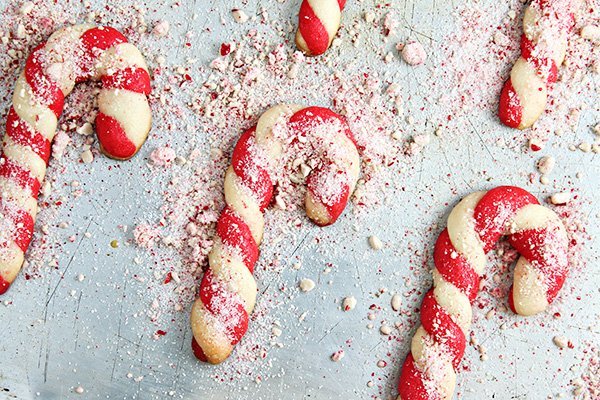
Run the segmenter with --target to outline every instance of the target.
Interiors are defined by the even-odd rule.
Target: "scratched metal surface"
[[[402,186],[411,189],[394,193],[390,204],[360,218],[360,231],[351,230],[355,218],[343,218],[329,233],[341,236],[347,243],[348,252],[336,252],[331,262],[342,267],[333,276],[323,277],[321,267],[310,264],[312,248],[299,249],[305,265],[301,274],[287,269],[282,279],[292,285],[301,277],[333,281],[331,285],[321,285],[312,293],[294,298],[293,308],[280,307],[270,311],[283,322],[297,320],[296,310],[310,310],[305,326],[290,323],[281,339],[285,346],[271,351],[272,365],[268,379],[258,385],[251,381],[242,381],[239,385],[223,384],[212,379],[213,367],[198,364],[189,351],[190,333],[187,328],[187,313],[173,314],[173,328],[166,337],[156,342],[146,318],[130,317],[147,310],[150,301],[142,285],[131,285],[132,272],[151,278],[146,270],[132,263],[137,250],[127,245],[113,250],[106,244],[116,237],[122,244],[131,237],[118,229],[117,224],[136,225],[142,214],[158,216],[158,194],[147,195],[142,183],[149,151],[168,139],[155,131],[139,157],[114,169],[115,162],[104,159],[95,160],[93,181],[88,173],[81,175],[85,195],[71,203],[55,220],[70,220],[70,227],[56,236],[62,245],[58,260],[58,270],[28,282],[21,276],[4,299],[8,304],[0,307],[0,386],[9,389],[0,398],[40,399],[163,399],[172,390],[176,399],[279,399],[371,398],[379,392],[365,387],[372,373],[384,383],[383,397],[392,394],[399,366],[389,366],[382,372],[375,365],[383,337],[375,330],[367,331],[365,317],[374,292],[384,285],[390,292],[406,290],[402,277],[409,276],[406,231],[418,232],[443,221],[452,203],[461,195],[502,182],[520,185],[543,197],[552,189],[528,184],[528,172],[533,172],[536,156],[494,146],[492,141],[482,141],[477,135],[494,133],[508,141],[514,140],[514,132],[498,126],[491,113],[474,113],[473,127],[465,129],[464,140],[453,142],[433,142],[416,162],[419,173],[406,175]],[[591,217],[587,229],[591,237],[584,258],[591,261],[583,274],[570,278],[559,308],[567,310],[569,317],[556,320],[542,328],[535,324],[499,331],[496,323],[479,318],[476,325],[485,328],[489,360],[480,364],[476,350],[468,349],[470,371],[459,374],[460,399],[542,399],[561,393],[570,393],[569,380],[575,376],[569,369],[583,349],[559,353],[550,338],[559,333],[578,343],[600,341],[598,331],[585,329],[599,316],[598,275],[593,250],[598,248],[600,231],[597,215],[599,156],[567,151],[565,143],[547,152],[561,158],[556,179],[567,187],[573,187],[584,200],[582,213]],[[199,62],[211,61],[215,46],[243,30],[231,22],[229,9],[247,2],[185,2],[177,9],[159,0],[150,2],[148,19],[166,18],[171,21],[174,44],[190,28],[198,33],[194,40],[209,44],[197,47]],[[403,17],[402,34],[430,43],[440,43],[453,28],[452,2],[396,1]],[[409,70],[401,63],[378,68],[404,69],[406,97],[413,97],[413,113],[417,119],[421,116],[418,105],[428,78],[426,69]],[[250,0],[242,6],[252,16],[260,6],[270,7],[272,16],[294,20],[298,1],[283,2]],[[342,314],[332,300],[352,294],[359,300],[356,311]],[[327,356],[350,338],[354,343],[341,363],[332,363]],[[376,233],[387,245],[381,252],[370,251],[365,237]],[[599,121],[597,109],[584,113],[580,130]],[[361,7],[376,4],[370,1],[350,2],[345,15],[357,15]],[[417,249],[431,249],[432,243],[418,235],[409,236]],[[409,337],[388,349],[406,355]],[[57,180],[66,184],[77,177],[79,166]],[[464,160],[464,169],[457,172],[448,160]],[[145,378],[138,383],[127,377],[128,373]],[[73,4],[73,16],[81,13],[80,4]],[[78,240],[69,244],[67,237],[78,232]],[[72,392],[80,384],[86,391],[81,395]],[[318,236],[317,228],[308,228],[307,235]],[[412,282],[423,290],[429,282]],[[82,283],[75,279],[80,273],[86,275]],[[168,57],[184,57],[174,50]],[[583,172],[584,179],[574,179],[577,172]],[[491,182],[480,174],[485,170]],[[93,233],[88,240],[81,233]],[[344,56],[352,57],[352,49]]]

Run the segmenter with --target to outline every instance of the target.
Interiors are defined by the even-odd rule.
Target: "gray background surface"
[[[556,190],[573,189],[581,200],[581,215],[587,219],[588,240],[582,257],[588,264],[569,279],[562,298],[549,312],[561,311],[562,318],[535,317],[532,322],[499,331],[499,320],[488,321],[479,313],[474,330],[484,332],[477,338],[487,346],[489,361],[479,362],[477,350],[470,346],[466,353],[468,370],[459,374],[459,399],[544,399],[562,393],[571,398],[570,382],[580,371],[568,369],[584,357],[585,343],[599,343],[597,247],[600,162],[598,156],[566,149],[580,137],[591,140],[588,127],[600,121],[597,106],[583,113],[579,129],[572,136],[552,139],[544,153],[556,156],[560,163],[552,177],[555,188],[528,182],[539,154],[524,153],[516,147],[495,146],[496,140],[483,137],[492,134],[507,141],[525,141],[517,132],[501,127],[491,112],[475,112],[457,141],[433,141],[395,183],[407,190],[389,190],[387,205],[361,215],[342,218],[328,233],[338,247],[327,260],[338,266],[335,272],[324,277],[322,258],[315,254],[315,245],[279,249],[303,259],[303,270],[284,269],[278,279],[292,287],[302,277],[310,277],[320,283],[312,293],[295,296],[289,304],[269,310],[269,319],[283,321],[282,347],[269,350],[268,367],[261,363],[255,367],[267,377],[258,385],[251,374],[227,383],[214,378],[221,370],[197,363],[190,351],[187,311],[166,317],[168,334],[159,340],[151,338],[156,329],[144,315],[152,300],[145,285],[131,280],[134,273],[152,280],[149,255],[125,244],[132,237],[118,228],[119,223],[132,227],[142,220],[159,217],[161,179],[151,180],[151,193],[147,194],[146,158],[152,149],[165,142],[182,140],[162,132],[159,122],[140,155],[130,162],[117,164],[100,156],[91,167],[75,164],[65,173],[50,169],[56,187],[63,187],[75,179],[81,181],[85,194],[79,198],[67,197],[68,207],[58,208],[48,221],[70,221],[68,229],[58,231],[52,239],[61,244],[56,268],[45,266],[35,279],[25,280],[22,273],[0,306],[0,386],[11,389],[0,398],[40,399],[155,399],[173,398],[198,399],[335,399],[387,397],[393,395],[401,358],[407,353],[409,335],[391,343],[375,329],[367,330],[367,310],[379,288],[402,293],[410,286],[423,290],[431,283],[426,279],[404,281],[412,275],[408,267],[420,262],[413,250],[429,253],[435,236],[419,234],[437,224],[441,227],[451,205],[468,192],[506,183],[522,186],[543,198]],[[261,7],[267,7],[274,18],[294,21],[298,1],[216,1],[182,2],[180,8],[159,0],[146,2],[149,21],[165,18],[170,21],[172,43],[161,50],[175,64],[186,57],[176,45],[187,30],[195,30],[196,54],[199,64],[211,61],[217,45],[245,30],[232,22],[229,9],[242,6],[251,16]],[[444,40],[455,27],[452,2],[396,1],[402,19],[401,35],[422,41],[428,49]],[[427,69],[410,69],[399,61],[390,66],[374,62],[374,68],[397,70],[402,74],[406,98],[414,98],[407,106],[417,120],[428,118],[433,109],[419,110],[430,77]],[[356,311],[342,314],[336,302],[350,294],[359,299]],[[372,9],[378,3],[350,1],[344,18],[356,18],[362,7]],[[559,351],[552,342],[553,335],[563,335],[575,342],[575,350]],[[332,363],[328,357],[348,340],[353,342],[342,362]],[[375,233],[386,245],[381,252],[370,251],[366,237]],[[396,364],[380,370],[375,363],[389,353],[397,353]],[[295,234],[310,241],[321,234],[318,228],[307,226]],[[406,316],[393,316],[387,300],[377,300],[391,320],[409,320]],[[259,288],[268,288],[268,273],[259,277]],[[519,320],[508,313],[499,312],[509,325]],[[256,334],[269,336],[270,328],[255,326]],[[81,16],[81,5],[71,4],[73,17]],[[107,245],[115,238],[123,244],[116,250]],[[309,310],[305,323],[298,323],[298,315]],[[483,1],[481,7],[494,7],[495,0]],[[86,393],[79,395],[72,390],[80,384]],[[418,294],[403,300],[419,304]],[[70,244],[66,238],[77,232],[77,240]],[[141,47],[153,48],[147,37]],[[376,388],[366,387],[369,380],[376,381]],[[143,259],[141,266],[132,261],[136,256]],[[350,46],[344,57],[354,57]],[[1,93],[8,93],[13,87],[3,87]],[[90,231],[92,238],[85,238],[81,233]],[[86,275],[82,283],[77,280],[78,274]]]

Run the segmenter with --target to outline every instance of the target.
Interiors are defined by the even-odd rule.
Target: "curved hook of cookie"
[[[95,120],[96,130],[102,152],[109,157],[123,161],[134,156],[147,138],[151,125],[151,115],[147,97],[151,90],[148,69],[143,57],[137,48],[130,44],[121,33],[111,27],[95,27],[88,25],[77,25],[64,28],[51,35],[47,42],[35,48],[27,60],[24,70],[16,82],[12,106],[8,113],[0,158],[0,294],[5,293],[16,277],[24,261],[24,255],[32,238],[37,207],[37,197],[44,178],[59,117],[62,112],[65,98],[72,90],[76,83],[88,80],[99,80],[103,83],[98,96],[99,111]]]
[[[311,56],[321,55],[329,48],[338,31],[341,21],[341,13],[347,0],[303,0],[300,8],[298,28],[295,39],[297,47],[305,54]]]
[[[510,290],[509,301],[510,308],[519,315],[528,316],[544,311],[555,298],[563,284],[568,270],[568,239],[566,231],[559,217],[551,210],[539,204],[534,196],[521,188],[504,186],[485,192],[476,192],[465,197],[450,213],[447,228],[439,236],[434,251],[433,288],[425,295],[421,308],[420,324],[411,342],[411,350],[403,365],[398,388],[401,399],[452,399],[456,380],[456,371],[463,356],[472,318],[472,304],[479,290],[480,278],[484,272],[487,252],[491,250],[502,236],[507,236],[509,242],[520,254],[514,273],[514,283]]]
[[[193,334],[192,347],[197,359],[215,364],[225,361],[247,330],[249,315],[253,310],[256,301],[257,285],[252,273],[257,260],[264,227],[263,213],[270,203],[273,195],[273,174],[281,168],[279,162],[285,150],[281,132],[287,129],[293,130],[298,139],[315,137],[323,151],[318,151],[319,160],[318,165],[307,177],[307,191],[305,199],[305,206],[308,217],[320,227],[334,223],[343,211],[358,179],[360,159],[352,134],[343,118],[327,109],[318,107],[301,108],[297,106],[281,105],[272,108],[263,114],[255,127],[245,132],[239,140],[233,152],[231,165],[226,173],[224,186],[226,205],[217,223],[214,245],[209,255],[209,267],[202,280],[198,298],[192,307],[191,322]]]
[[[505,83],[500,95],[498,114],[502,123],[511,128],[526,129],[532,126],[543,112],[546,106],[549,88],[555,83],[558,77],[558,68],[564,61],[567,45],[567,33],[573,27],[572,0],[538,0],[533,2],[526,8],[523,19],[523,33],[521,37],[521,55],[512,68],[509,79]]]

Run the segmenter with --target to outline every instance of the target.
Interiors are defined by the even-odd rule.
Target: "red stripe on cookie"
[[[412,400],[440,400],[438,393],[433,394],[429,394],[423,384],[424,380],[423,373],[417,369],[414,359],[411,353],[409,353],[402,367],[398,387],[399,396],[401,399]]]
[[[2,155],[0,155],[0,176],[14,181],[19,184],[20,187],[28,189],[31,191],[32,197],[37,197],[40,187],[40,183],[36,178],[31,175],[30,171],[24,169],[19,165]]]
[[[331,122],[332,123],[339,122],[341,131],[356,145],[356,142],[353,134],[349,127],[345,118],[327,108],[315,106],[311,106],[302,109],[293,114],[290,118],[289,123],[302,132],[306,131],[318,124]]]
[[[471,303],[476,298],[479,288],[480,278],[467,261],[454,247],[450,239],[449,234],[446,228],[438,238],[435,245],[434,254],[434,263],[438,271],[447,282],[451,283],[467,296]]]
[[[150,77],[147,71],[138,67],[129,67],[118,71],[110,75],[102,76],[102,84],[105,89],[122,89],[147,95],[151,93],[151,88]]]
[[[547,299],[550,304],[554,300],[558,292],[563,286],[568,270],[568,250],[567,246],[561,246],[562,241],[558,237],[562,234],[555,230],[559,228],[546,227],[548,228],[526,230],[509,235],[509,243],[524,257],[531,262],[532,266],[542,274],[547,292]]]
[[[194,354],[196,358],[203,362],[207,362],[208,360],[204,352],[201,347],[197,342],[193,336],[192,339],[192,349]]]
[[[526,60],[532,59],[532,55],[535,49],[535,46],[532,41],[528,39],[524,32],[521,36],[520,44],[521,56],[522,57]]]
[[[258,247],[254,240],[250,229],[246,223],[237,215],[233,209],[226,207],[222,212],[218,221],[216,230],[224,245],[233,247],[241,253],[244,263],[252,274],[254,266],[258,258]]]
[[[254,142],[255,127],[248,130],[241,136],[236,145],[232,155],[232,166],[235,173],[241,180],[244,185],[249,188],[258,202],[262,212],[268,206],[271,201],[273,194],[273,185],[270,177],[268,171],[257,164],[256,159],[256,154],[251,150]]]
[[[441,344],[446,351],[452,356],[452,361],[454,369],[458,367],[465,351],[466,341],[464,334],[459,326],[455,323],[451,317],[436,301],[433,288],[424,297],[421,307],[421,322],[424,328],[433,338],[435,342]]]
[[[121,33],[112,27],[104,26],[102,27],[97,27],[90,29],[83,33],[80,39],[87,50],[92,52],[97,49],[101,50],[105,50],[118,44],[127,43],[127,38]]]
[[[209,268],[205,273],[202,280],[199,291],[199,297],[204,305],[207,311],[212,314],[218,311],[218,308],[213,300],[214,297],[220,295],[222,291],[221,284],[213,278],[212,272]]]
[[[0,273],[0,295],[1,295],[7,292],[10,287],[11,283],[4,279],[2,275]]]
[[[312,171],[306,180],[307,190],[311,192],[313,196],[327,211],[329,218],[327,221],[319,221],[313,220],[318,226],[327,226],[333,224],[343,212],[349,199],[350,189],[347,183],[348,180],[346,172],[339,170],[334,172],[325,165]],[[332,177],[332,173],[337,175]]]
[[[513,86],[510,77],[504,85],[500,95],[499,110],[499,118],[504,125],[513,128],[518,128],[521,123],[523,110],[520,99]]]
[[[31,215],[22,210],[13,210],[6,204],[5,204],[3,199],[0,195],[0,213],[5,218],[12,220],[14,226],[14,230],[12,238],[16,245],[25,253],[32,239],[34,226],[34,221]]]
[[[34,226],[34,221],[30,214],[24,211],[19,211],[14,214],[13,220],[17,228],[16,228],[14,240],[16,245],[25,253],[32,239]]]
[[[90,78],[94,69],[95,69],[94,64],[96,59],[101,53],[101,52],[110,48],[115,45],[127,42],[127,39],[118,31],[110,27],[95,27],[84,32],[80,38],[83,47],[86,55],[81,59],[80,72],[80,76],[77,77],[76,81],[81,82]]]
[[[14,142],[30,149],[47,163],[49,160],[51,149],[51,142],[42,135],[34,130],[29,124],[21,119],[20,118],[12,106],[11,107],[7,116],[6,127],[6,133]]]
[[[230,292],[225,288],[223,283],[213,278],[212,270],[208,270],[205,274],[202,281],[200,291],[200,298],[208,312],[209,312],[222,323],[225,329],[225,333],[229,339],[231,344],[235,346],[244,335],[248,328],[248,323],[249,317],[238,295]]]
[[[537,74],[541,76],[545,80],[548,85],[556,82],[558,78],[558,68],[555,61],[551,58],[543,54],[536,54],[536,46],[524,33],[521,37],[521,57],[530,63],[536,70]]]
[[[490,190],[483,196],[477,205],[474,210],[475,228],[484,244],[484,250],[486,253],[493,248],[504,233],[508,222],[519,209],[529,204],[539,204],[538,200],[530,193],[518,187],[505,186],[501,186]]]
[[[332,160],[324,160],[322,165],[311,172],[306,181],[308,189],[313,195],[327,210],[329,217],[328,221],[314,222],[321,226],[329,225],[334,223],[342,213],[346,206],[350,195],[347,173],[341,170],[337,170]],[[316,125],[331,124],[338,129],[354,142],[353,135],[344,119],[329,109],[322,107],[313,106],[305,108],[297,112],[290,117],[289,123],[294,129],[298,130],[298,136],[311,136],[310,130],[316,129]],[[333,135],[338,132],[332,132]]]
[[[299,13],[299,30],[307,45],[312,55],[319,55],[324,53],[327,49],[329,45],[329,34],[320,20],[316,15],[310,5],[308,0],[303,0]]]
[[[513,313],[517,314],[516,307],[515,309],[514,299],[513,294],[514,296],[514,289],[513,291],[514,286],[512,284],[509,290],[508,297],[508,299],[509,307]]]
[[[64,104],[64,95],[60,87],[45,74],[40,58],[44,51],[45,42],[34,49],[26,61],[24,73],[27,83],[29,84],[40,103],[47,106],[58,118],[62,112]]]
[[[300,129],[305,130],[313,126],[317,123],[326,122],[331,120],[335,120],[342,121],[339,115],[327,108],[315,106],[311,106],[302,109],[293,114],[290,118],[289,122],[297,125]]]
[[[120,159],[126,159],[131,157],[136,154],[137,148],[128,137],[125,131],[117,120],[103,113],[99,112],[95,120],[97,136],[104,152],[108,154],[109,156]]]

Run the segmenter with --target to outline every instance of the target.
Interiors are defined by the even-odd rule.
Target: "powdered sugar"
[[[176,152],[172,148],[168,147],[161,147],[154,150],[150,155],[150,159],[153,165],[161,167],[166,167],[171,165],[171,163],[175,161],[176,156]]]
[[[18,210],[11,206],[10,202],[3,201],[1,210],[2,214],[0,217],[0,260],[6,260],[12,253],[14,251],[12,247],[15,237],[18,233],[18,226],[16,226],[17,215],[16,213]],[[2,193],[0,194],[3,198]]]
[[[592,153],[567,152],[567,144],[594,140],[586,127],[576,125],[596,109],[585,105],[595,78],[590,74],[597,48],[574,37],[565,77],[554,89],[556,100],[534,130],[523,135],[503,128],[492,119],[501,83],[518,51],[522,6],[519,0],[501,4],[486,1],[433,9],[431,4],[383,4],[349,3],[340,34],[341,44],[319,59],[306,59],[289,44],[291,19],[278,13],[296,7],[288,2],[263,2],[265,14],[252,1],[242,6],[251,19],[241,26],[234,23],[228,6],[178,3],[119,4],[116,9],[67,3],[36,4],[26,19],[14,17],[21,4],[9,4],[10,43],[1,54],[5,88],[11,88],[17,71],[31,48],[69,20],[80,22],[89,14],[94,23],[113,22],[152,60],[155,124],[148,144],[134,161],[120,165],[99,157],[94,139],[74,130],[94,118],[93,85],[78,86],[70,97],[61,124],[72,140],[64,149],[63,161],[51,163],[48,179],[54,190],[40,202],[42,212],[25,273],[42,273],[9,297],[28,314],[16,317],[17,305],[4,308],[15,335],[6,338],[9,359],[26,345],[42,351],[30,367],[32,383],[43,381],[44,349],[49,348],[47,388],[67,388],[53,377],[65,376],[55,360],[72,361],[77,378],[85,376],[89,349],[100,349],[92,359],[99,379],[82,383],[87,395],[110,394],[97,383],[112,380],[124,394],[162,398],[172,391],[176,397],[227,395],[239,398],[270,398],[281,390],[291,393],[384,399],[395,395],[395,374],[418,316],[416,307],[429,284],[430,251],[450,203],[467,192],[500,182],[526,185],[541,198],[555,192],[590,186],[596,169]],[[188,306],[195,296],[223,202],[222,183],[235,141],[268,107],[283,102],[325,106],[345,115],[361,149],[362,179],[338,228],[317,229],[304,216],[300,182],[285,200],[286,210],[270,207],[266,213],[267,230],[257,271],[260,294],[249,332],[226,365],[206,368],[193,360],[189,350]],[[516,377],[515,395],[528,395],[517,386],[523,377],[533,377],[524,365],[533,357],[543,378],[528,381],[544,395],[555,394],[545,380],[549,377],[569,388],[571,376],[555,370],[566,362],[539,350],[533,356],[525,349],[551,341],[538,339],[558,326],[584,327],[583,318],[593,322],[595,314],[582,312],[579,303],[594,304],[594,297],[582,288],[589,277],[583,265],[595,243],[585,234],[586,220],[571,223],[578,244],[571,261],[577,265],[552,312],[564,315],[557,323],[548,315],[525,322],[503,311],[514,253],[507,251],[488,273],[483,294],[477,301],[476,330],[481,343],[489,337],[484,368],[470,350],[462,367],[460,397],[492,396],[492,391]],[[429,54],[426,65],[412,69],[399,60],[384,65],[384,55],[394,51],[395,42],[421,41]],[[167,144],[187,162],[164,168],[147,168],[151,152]],[[535,159],[550,154],[559,160],[545,188],[526,176],[535,171]],[[403,153],[415,135],[431,134],[442,125],[444,132],[411,157]],[[153,246],[148,249],[127,247],[138,224],[150,229]],[[36,322],[47,291],[60,281],[55,308],[51,300],[46,324]],[[522,154],[529,134],[550,142],[536,156]],[[293,287],[305,275],[319,282],[316,289],[301,297]],[[337,298],[352,293],[359,300],[354,312],[340,313]],[[560,213],[581,209],[593,216],[587,191],[582,191],[583,199],[560,209]],[[381,285],[402,296],[401,309],[391,314],[390,295],[379,292]],[[366,237],[375,232],[387,245],[379,252],[369,251]],[[167,37],[153,35],[154,20],[171,22]],[[97,156],[92,164],[77,163],[85,144]],[[79,333],[79,346],[74,352],[62,345],[72,340],[63,330]],[[63,245],[72,234],[85,239],[79,249]],[[328,356],[343,347],[346,358],[333,364]],[[275,320],[286,328],[276,341],[271,334]],[[37,295],[36,305],[29,314],[24,297]],[[309,166],[295,165],[294,175],[303,177]],[[393,329],[387,337],[378,334],[382,322]],[[430,27],[429,17],[437,25],[453,27],[438,32]],[[16,38],[18,25],[24,25],[26,39]],[[107,245],[117,237],[122,245],[117,251]],[[92,219],[75,223],[74,211]],[[482,319],[490,308],[498,311],[492,320]],[[165,283],[168,272],[175,272],[180,279]],[[212,59],[217,59],[222,71],[208,68]],[[159,328],[169,333],[148,342]],[[69,229],[54,229],[64,220],[71,222]],[[573,351],[590,365],[592,356]],[[126,233],[115,226],[134,222]],[[290,266],[301,261],[301,277]],[[578,26],[591,16],[577,16]],[[86,274],[83,283],[74,279],[79,273]],[[62,340],[60,357],[53,351]],[[67,292],[76,289],[75,303]],[[100,264],[110,250],[109,263]],[[363,12],[373,14],[366,22]],[[221,43],[231,46],[223,53]],[[77,178],[79,187],[69,185]]]
[[[410,42],[403,45],[398,49],[402,51],[401,52],[403,60],[410,65],[415,66],[424,63],[427,57],[426,53],[422,45],[418,42]]]

